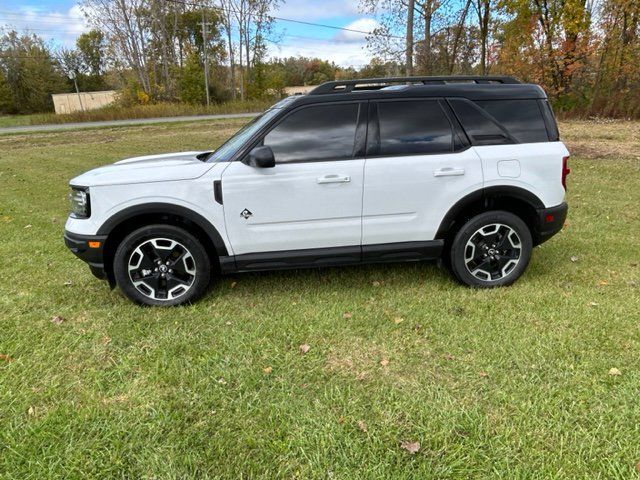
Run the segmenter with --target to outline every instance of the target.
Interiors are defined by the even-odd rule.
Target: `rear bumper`
[[[535,236],[536,244],[540,244],[546,241],[562,230],[568,213],[568,206],[566,202],[554,207],[541,209],[537,210],[537,220]]]
[[[83,261],[87,263],[93,275],[100,279],[107,279],[107,275],[104,266],[104,257],[103,253],[104,245],[107,236],[94,235],[90,236],[75,234],[65,230],[64,237],[65,243],[71,252]],[[93,248],[89,247],[89,242],[99,242],[99,247]]]

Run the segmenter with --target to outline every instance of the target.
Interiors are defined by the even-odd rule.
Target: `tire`
[[[173,306],[193,302],[205,292],[211,280],[211,264],[206,251],[198,239],[184,229],[170,225],[149,225],[136,230],[127,236],[117,248],[113,265],[116,282],[124,294],[135,303],[151,306]]]
[[[490,211],[475,216],[465,223],[455,236],[450,251],[450,267],[455,277],[462,283],[472,287],[491,288],[511,285],[521,276],[526,269],[530,260],[533,246],[531,233],[528,227],[517,215],[504,211]]]

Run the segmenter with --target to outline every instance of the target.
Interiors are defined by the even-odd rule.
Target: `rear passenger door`
[[[459,131],[459,127],[444,100],[432,99],[420,99],[396,100],[370,102],[370,107],[363,203],[363,246],[405,242],[425,242],[433,239],[444,216],[454,203],[469,193],[482,188],[483,178],[481,162]]]

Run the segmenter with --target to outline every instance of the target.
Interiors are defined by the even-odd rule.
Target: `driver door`
[[[266,253],[262,257],[266,260],[271,256],[287,267],[288,257],[304,257],[313,263],[336,254],[347,260],[360,261],[360,256],[364,162],[364,140],[366,133],[366,103],[358,102],[339,103],[302,106],[288,114],[267,133],[261,143],[273,149],[276,165],[272,168],[261,168],[249,166],[240,161],[233,162],[223,171],[222,182],[226,228],[235,256],[257,253]],[[321,249],[313,253],[309,249]]]

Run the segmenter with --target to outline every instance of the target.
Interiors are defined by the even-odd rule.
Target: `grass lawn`
[[[179,103],[165,103],[141,105],[126,107],[115,105],[85,112],[77,112],[69,114],[62,114],[48,113],[25,115],[12,115],[0,116],[0,128],[35,125],[56,124],[140,119],[203,115],[211,115],[245,113],[261,112],[273,104],[273,100],[252,100],[242,101],[238,100],[204,106]]]
[[[561,130],[573,153],[569,186],[570,215],[564,232],[535,250],[528,273],[513,287],[488,291],[465,289],[432,264],[405,264],[243,275],[223,279],[196,305],[170,309],[139,308],[91,276],[86,266],[66,250],[61,237],[67,212],[67,181],[82,171],[132,155],[207,148],[220,143],[242,124],[238,121],[0,136],[0,478],[254,478],[416,479],[508,478],[640,478],[640,123],[562,123]],[[400,442],[420,442],[419,451],[411,455]],[[299,352],[302,343],[311,346],[306,355]]]
[[[0,128],[23,126],[32,125],[32,120],[34,117],[34,115],[0,115]]]

